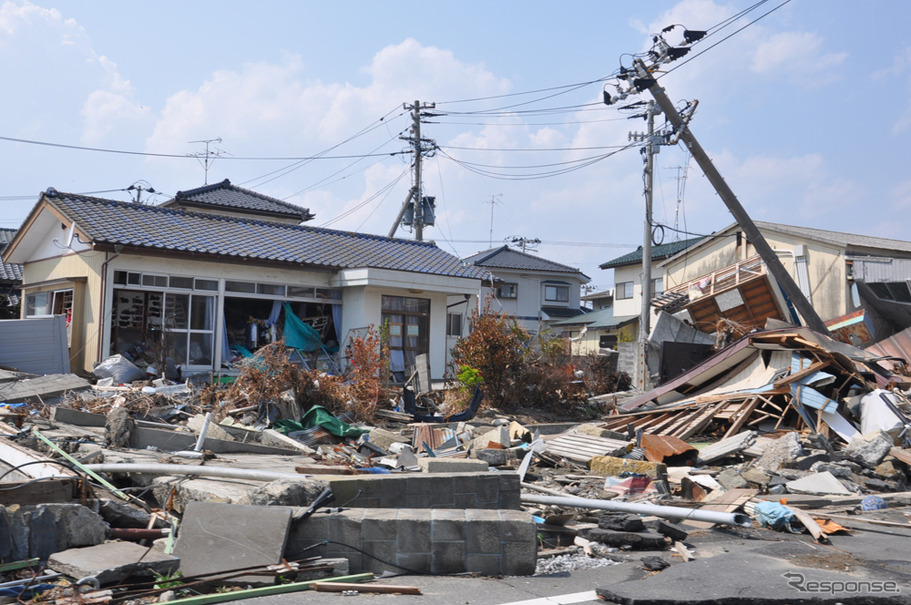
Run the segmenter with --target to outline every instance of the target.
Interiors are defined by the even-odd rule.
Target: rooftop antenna
[[[489,241],[489,247],[492,247],[493,233],[493,223],[494,207],[502,203],[502,194],[496,194],[491,196],[491,199],[485,204],[490,204],[491,208],[490,212],[491,214],[490,222]]]
[[[197,158],[203,166],[205,171],[204,180],[204,185],[207,185],[207,181],[208,171],[211,164],[214,163],[215,159],[221,156],[222,151],[218,150],[214,151],[210,151],[210,143],[221,143],[222,139],[219,137],[213,139],[189,141],[189,143],[205,143],[205,152],[200,152],[188,154],[188,156]]]
[[[677,194],[674,225],[675,237],[675,241],[680,241],[679,217],[684,198],[685,188],[691,156],[687,150],[685,165],[681,166],[672,167],[677,170]]]

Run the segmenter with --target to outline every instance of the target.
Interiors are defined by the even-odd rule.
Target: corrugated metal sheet
[[[877,356],[896,357],[902,358],[907,362],[911,362],[911,328],[908,328],[884,340],[863,349],[867,352]],[[895,362],[885,361],[877,362],[891,371],[895,371]]]
[[[586,463],[596,456],[623,455],[631,448],[631,442],[579,434],[566,433],[546,441],[546,452],[572,460]]]
[[[853,260],[853,274],[855,279],[870,283],[883,282],[900,282],[911,278],[911,259],[863,257],[854,257],[849,260]]]
[[[49,318],[25,319],[0,321],[0,364],[14,368],[20,371],[38,374],[70,374],[69,352],[66,333],[66,322],[63,314]]]

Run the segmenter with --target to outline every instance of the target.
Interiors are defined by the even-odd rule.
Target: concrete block
[[[395,540],[389,541],[371,541],[365,540],[362,544],[362,549],[368,554],[373,556],[366,556],[362,558],[362,566],[360,570],[356,570],[352,565],[352,573],[358,573],[367,571],[375,573],[381,573],[385,571],[400,573],[402,571],[394,566],[397,559],[396,544]]]
[[[474,478],[475,486],[474,490],[476,494],[477,501],[480,508],[497,508],[499,504],[500,489],[501,483],[499,473],[493,474],[476,475]]]
[[[465,558],[465,563],[466,571],[489,576],[497,576],[501,575],[501,556],[498,554],[467,554]]]
[[[620,513],[608,513],[601,516],[598,520],[598,527],[602,529],[607,529],[619,531],[628,531],[637,532],[645,529],[645,525],[641,518],[637,515]]]
[[[5,561],[17,560],[12,558],[12,542],[9,516],[5,507],[0,505],[0,561]]]
[[[669,538],[674,541],[684,541],[688,536],[688,530],[682,526],[659,518],[654,525],[654,529],[664,536]]]
[[[419,465],[423,472],[432,473],[485,473],[489,471],[489,467],[487,463],[481,460],[467,459],[422,457],[417,459]]]
[[[454,482],[455,480],[451,477],[442,474],[430,478],[432,479],[432,487],[430,497],[430,505],[432,508],[443,507],[449,508],[453,506]]]
[[[431,551],[431,509],[418,509],[414,510],[400,511],[399,517],[407,517],[397,523],[396,531],[397,553],[424,553],[429,555]],[[429,557],[426,565],[429,570]]]
[[[206,432],[206,439],[216,439],[228,441],[233,441],[236,439],[229,432],[214,422],[210,422]],[[205,415],[201,414],[197,414],[187,420],[187,427],[199,436],[205,421]]]
[[[448,541],[453,541],[464,542],[466,533],[466,525],[465,521],[466,515],[464,510],[456,509],[431,509],[431,539],[433,543]]]
[[[455,508],[466,509],[472,509],[477,508],[477,499],[475,493],[455,493],[453,496],[453,503]]]
[[[480,519],[476,518],[472,519],[470,514],[466,526],[466,549],[469,554],[499,554],[500,550],[500,523],[498,519]]]
[[[500,528],[500,538],[503,543],[513,542],[536,543],[536,539],[537,529],[533,519],[530,514],[523,511],[499,511],[499,515],[501,523]]]
[[[42,509],[31,512],[28,516],[29,538],[29,556],[36,556],[43,560],[47,560],[50,555],[58,551],[57,544],[58,534],[54,514],[46,509]]]
[[[115,583],[133,575],[152,577],[156,574],[170,575],[176,572],[180,562],[178,558],[129,542],[110,542],[88,547],[65,550],[51,555],[48,561],[48,567],[53,570],[75,578],[94,577],[103,585]]]
[[[400,552],[396,555],[395,564],[400,567],[399,571],[406,570],[423,573],[431,573],[432,567],[432,555],[430,552],[424,553],[404,553]]]
[[[501,549],[501,574],[509,576],[533,575],[536,571],[537,555],[537,546],[533,535],[533,539],[519,542],[503,542]]]
[[[128,528],[146,528],[151,517],[150,513],[134,505],[128,504],[120,500],[106,499],[102,499],[99,503],[99,513],[106,522],[113,527]]]
[[[395,509],[379,509],[374,511],[362,520],[361,529],[361,533],[363,541],[390,541],[395,542],[397,535],[397,531],[398,523],[397,519],[399,510]]]
[[[435,540],[432,545],[431,560],[431,573],[438,574],[445,574],[452,573],[452,570],[466,568],[465,552],[465,545],[464,541],[441,542]]]
[[[655,463],[647,461],[640,461],[610,456],[595,456],[590,463],[591,472],[598,475],[613,476],[618,476],[623,473],[631,473],[645,475],[654,478],[666,475],[667,473],[666,465],[662,463]]]
[[[79,504],[54,503],[38,505],[33,512],[29,514],[30,533],[34,534],[36,531],[47,532],[53,537],[47,539],[53,540],[55,547],[51,552],[59,551],[75,547],[90,546],[100,544],[105,541],[108,525],[101,516],[88,508]],[[51,521],[50,529],[45,529],[38,530],[37,522],[43,529],[47,518]],[[40,556],[43,560],[50,552],[40,554],[35,552],[31,556]],[[41,517],[42,521],[37,521],[37,517]]]

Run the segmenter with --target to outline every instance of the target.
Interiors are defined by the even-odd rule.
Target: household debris
[[[683,375],[647,393],[599,394],[596,407],[609,412],[598,420],[538,424],[532,414],[509,414],[485,406],[481,387],[474,390],[463,415],[443,412],[444,393],[423,394],[435,403],[419,409],[407,403],[409,390],[383,392],[385,408],[338,408],[339,382],[324,374],[288,368],[277,353],[226,384],[143,380],[114,387],[85,384],[58,394],[22,402],[0,418],[0,571],[4,580],[62,574],[42,581],[41,600],[106,602],[176,591],[176,596],[230,586],[314,588],[313,580],[352,578],[359,583],[382,571],[520,575],[625,563],[655,577],[671,573],[679,562],[692,566],[718,555],[711,543],[725,538],[714,527],[754,540],[780,540],[784,534],[847,548],[858,532],[908,527],[910,450],[905,440],[911,406],[903,387],[909,380],[877,365],[868,353],[800,328],[751,333]],[[131,555],[133,546],[152,543],[154,556]],[[98,587],[72,587],[84,574],[96,577]],[[6,570],[3,565],[38,559],[30,567]],[[240,589],[237,598],[265,594]]]

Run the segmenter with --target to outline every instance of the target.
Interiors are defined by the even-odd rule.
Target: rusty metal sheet
[[[690,455],[694,460],[698,453],[697,448],[677,437],[672,436],[644,434],[641,440],[641,446],[645,452],[646,457],[649,461],[658,463],[674,456],[683,456]]]

